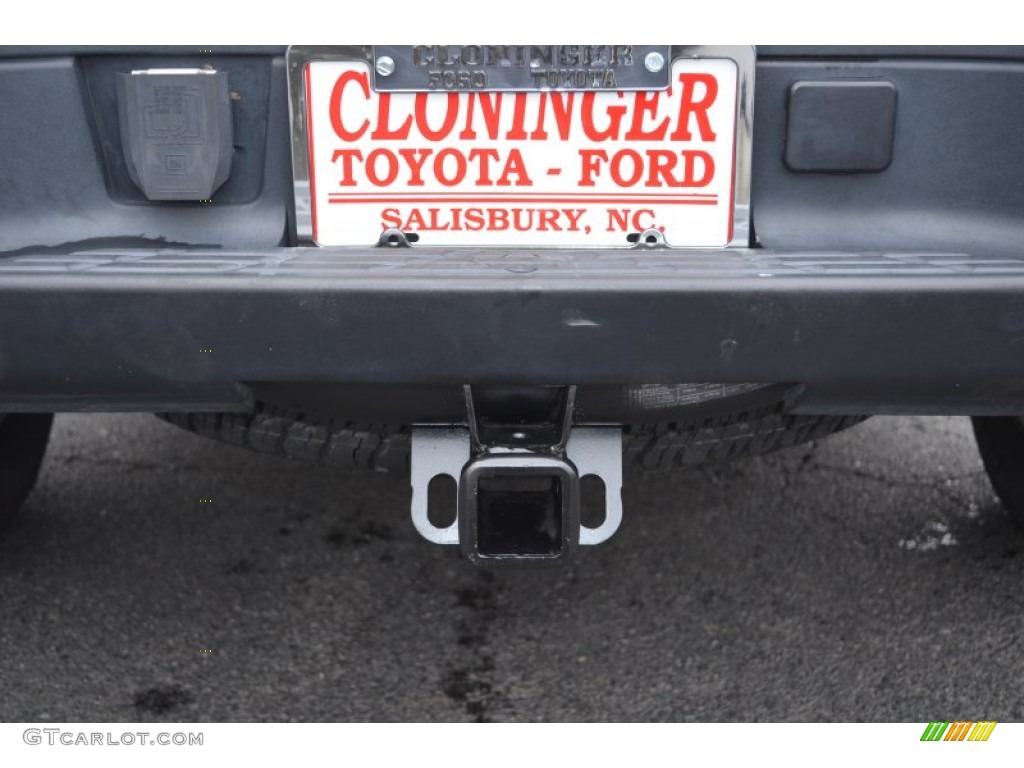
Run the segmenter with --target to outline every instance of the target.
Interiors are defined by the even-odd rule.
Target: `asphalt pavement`
[[[335,471],[259,455],[192,435],[145,415],[61,415],[26,514],[0,541],[0,721],[696,720],[1024,720],[1024,536],[1009,523],[984,475],[966,418],[876,417],[842,434],[767,457],[685,472],[626,475],[624,522],[615,537],[564,571],[490,574],[472,569],[455,551],[422,541],[409,522],[407,477]]]

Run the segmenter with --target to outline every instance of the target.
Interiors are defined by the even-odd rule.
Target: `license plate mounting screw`
[[[649,72],[654,73],[660,72],[665,67],[665,57],[660,52],[654,51],[650,51],[645,57],[644,61],[645,67]]]
[[[383,77],[387,77],[394,73],[396,66],[394,59],[389,56],[381,56],[376,59],[375,66],[377,74]]]

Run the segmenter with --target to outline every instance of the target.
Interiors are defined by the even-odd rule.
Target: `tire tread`
[[[340,468],[358,468],[381,472],[402,471],[408,469],[411,440],[411,428],[328,419],[320,419],[273,405],[258,404],[253,413],[175,413],[157,414],[164,420],[198,434],[249,448],[258,452]],[[784,415],[771,407],[720,417],[686,422],[628,425],[624,428],[623,452],[625,465],[646,470],[681,469],[708,463],[751,457],[821,438],[859,423],[865,416]]]

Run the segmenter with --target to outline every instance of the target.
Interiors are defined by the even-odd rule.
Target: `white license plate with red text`
[[[305,136],[296,136],[297,163],[308,167],[309,240],[323,246],[363,246],[377,243],[383,233],[400,231],[418,246],[594,248],[630,247],[641,233],[660,233],[672,247],[719,247],[736,244],[737,210],[745,217],[748,182],[737,174],[744,161],[738,128],[743,117],[742,62],[727,56],[680,56],[664,62],[665,88],[633,90],[587,89],[602,78],[597,68],[563,67],[565,88],[557,77],[533,90],[488,90],[476,87],[472,67],[459,83],[464,90],[381,90],[374,86],[382,78],[371,60],[326,57],[289,63],[301,69],[301,99],[294,92],[298,79],[293,79],[293,110],[300,107]],[[445,82],[423,65],[435,88]],[[620,73],[630,46],[614,46],[620,50]]]

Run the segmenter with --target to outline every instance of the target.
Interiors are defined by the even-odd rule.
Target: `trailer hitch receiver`
[[[419,533],[434,543],[459,545],[465,557],[475,565],[488,568],[526,567],[531,568],[557,567],[573,560],[579,545],[598,544],[613,535],[621,520],[621,428],[617,425],[574,425],[573,420],[574,387],[537,388],[515,402],[515,392],[465,388],[468,425],[423,425],[414,427],[412,445],[413,522]],[[428,519],[428,485],[437,474],[453,477],[458,487],[456,520],[446,527],[437,527]],[[604,520],[594,528],[581,524],[580,479],[588,475],[598,475],[605,487]]]

